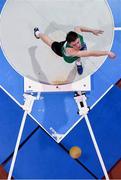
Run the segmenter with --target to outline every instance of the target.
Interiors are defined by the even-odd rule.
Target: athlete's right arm
[[[113,57],[114,59],[116,55],[115,54],[115,53],[108,51],[93,51],[83,50],[83,51],[72,49],[74,48],[69,48],[68,47],[67,52],[70,56],[85,57],[89,57],[94,56],[95,57],[104,56],[108,55],[108,57],[113,59]]]

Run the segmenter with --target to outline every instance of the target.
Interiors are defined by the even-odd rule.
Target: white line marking
[[[112,84],[105,92],[93,105],[89,108],[91,109],[104,97],[112,88],[114,85]]]
[[[121,31],[121,27],[114,27],[114,30],[117,31]]]
[[[68,130],[59,142],[63,140],[74,127],[85,117],[81,116],[83,117],[79,118],[79,120]],[[95,105],[107,94],[114,85],[111,85],[105,93],[90,107],[90,109],[94,108]]]
[[[21,104],[7,91],[0,85],[0,88],[13,100],[19,107],[20,105],[20,109],[21,107],[23,111],[24,111]],[[47,130],[33,117],[29,112],[28,114],[40,127],[50,136],[55,140],[51,135],[52,134],[49,134]]]
[[[65,138],[76,125],[85,117],[81,116],[76,122],[64,135],[60,140],[59,143]]]
[[[0,84],[0,87],[12,100],[18,105],[22,108],[22,106],[11,94],[7,91],[5,90],[7,89],[3,88]]]
[[[61,140],[56,143],[60,143],[68,134],[81,120],[85,117],[81,116],[83,117],[80,117],[72,127],[66,132],[62,138],[63,139],[59,139]],[[94,106],[107,94],[114,85],[112,84],[102,96],[89,108],[92,109],[93,109]],[[0,87],[13,101],[17,103],[17,105],[19,105],[22,109],[22,105],[10,94],[0,85]],[[29,116],[39,125],[40,125],[41,128],[49,135],[55,140],[51,135],[52,134],[49,134],[47,130],[35,119],[37,118],[34,118],[30,113]]]
[[[102,157],[101,153],[96,140],[93,130],[91,126],[90,121],[87,115],[85,115],[85,119],[90,135],[93,142],[93,144],[95,148],[95,150],[96,152],[101,166],[106,179],[106,180],[110,180],[108,175],[106,167],[104,163],[104,161]]]

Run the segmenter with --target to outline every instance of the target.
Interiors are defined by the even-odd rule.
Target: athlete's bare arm
[[[88,32],[93,33],[93,34],[98,36],[99,35],[103,33],[104,31],[96,29],[89,28],[87,27],[78,26],[74,28],[74,31],[78,33],[83,32]]]
[[[115,53],[108,51],[90,51],[86,50],[80,51],[81,50],[76,50],[73,48],[67,48],[66,52],[67,50],[67,52],[70,56],[85,57],[89,57],[94,56],[95,57],[104,56],[108,55],[109,58],[114,59],[116,55],[115,54]]]

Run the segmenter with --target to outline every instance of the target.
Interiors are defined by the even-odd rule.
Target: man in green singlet
[[[80,76],[83,72],[83,68],[81,62],[81,57],[100,56],[104,56],[108,55],[109,58],[115,58],[115,54],[113,52],[109,51],[98,51],[100,50],[94,51],[88,51],[87,48],[86,44],[84,41],[83,36],[78,33],[83,32],[88,32],[98,36],[99,35],[103,33],[103,31],[101,30],[97,30],[85,27],[81,27],[79,26],[74,28],[74,31],[70,31],[66,36],[66,37],[65,41],[60,42],[54,41],[49,37],[40,31],[38,27],[35,27],[34,30],[34,34],[37,39],[40,39],[45,43],[59,56],[63,57],[63,58],[67,63],[71,63],[75,62],[77,67],[77,71]]]

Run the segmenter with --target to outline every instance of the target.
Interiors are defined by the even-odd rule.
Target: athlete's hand
[[[108,55],[109,58],[114,59],[116,56],[116,54],[112,52],[109,52]]]
[[[104,31],[100,30],[93,30],[92,33],[97,36],[101,34],[103,34]]]

